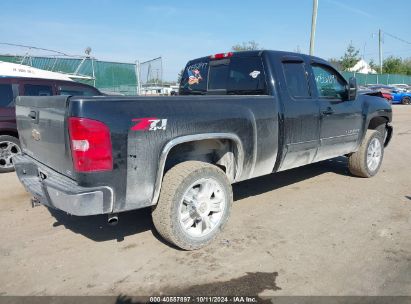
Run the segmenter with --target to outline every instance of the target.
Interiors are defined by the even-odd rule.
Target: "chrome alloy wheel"
[[[225,193],[222,186],[215,179],[209,178],[202,178],[197,181],[187,188],[179,207],[179,222],[184,232],[190,236],[198,238],[207,235],[218,227],[222,219],[227,202]]]
[[[16,155],[21,152],[20,147],[16,144],[12,142],[8,141],[3,141],[1,142],[0,143],[0,168],[6,169],[13,168],[13,166],[12,157]]]
[[[381,161],[382,151],[382,147],[380,142],[377,138],[373,138],[370,143],[367,149],[367,168],[371,171],[375,171],[378,167]]]

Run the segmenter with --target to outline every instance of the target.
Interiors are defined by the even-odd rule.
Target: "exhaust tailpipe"
[[[118,214],[109,214],[108,217],[108,225],[113,226],[117,225],[118,223]]]

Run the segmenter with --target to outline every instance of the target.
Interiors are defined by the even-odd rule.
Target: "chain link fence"
[[[159,57],[146,61],[142,62],[139,64],[140,76],[140,81],[142,88],[152,86],[157,86],[162,84],[163,82],[163,66],[162,59],[163,58]]]

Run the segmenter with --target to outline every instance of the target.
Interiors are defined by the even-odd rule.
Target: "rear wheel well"
[[[238,168],[236,167],[237,161],[237,154],[238,154],[235,142],[229,139],[203,139],[205,140],[191,141],[182,143],[175,146],[169,151],[165,165],[165,173],[171,168],[180,163],[194,160],[209,163],[215,165],[223,170],[226,174],[231,183],[234,181]]]
[[[0,132],[0,136],[3,135],[13,136],[14,137],[19,138],[18,133],[16,131],[12,131],[5,130],[1,131]]]

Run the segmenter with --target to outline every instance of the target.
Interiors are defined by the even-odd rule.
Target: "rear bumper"
[[[47,167],[24,154],[13,157],[15,169],[19,179],[29,193],[39,200],[41,204],[48,206],[52,208],[61,210],[73,215],[82,216],[112,213],[114,196],[113,191],[109,186],[91,188],[78,186],[76,182],[65,176]]]

